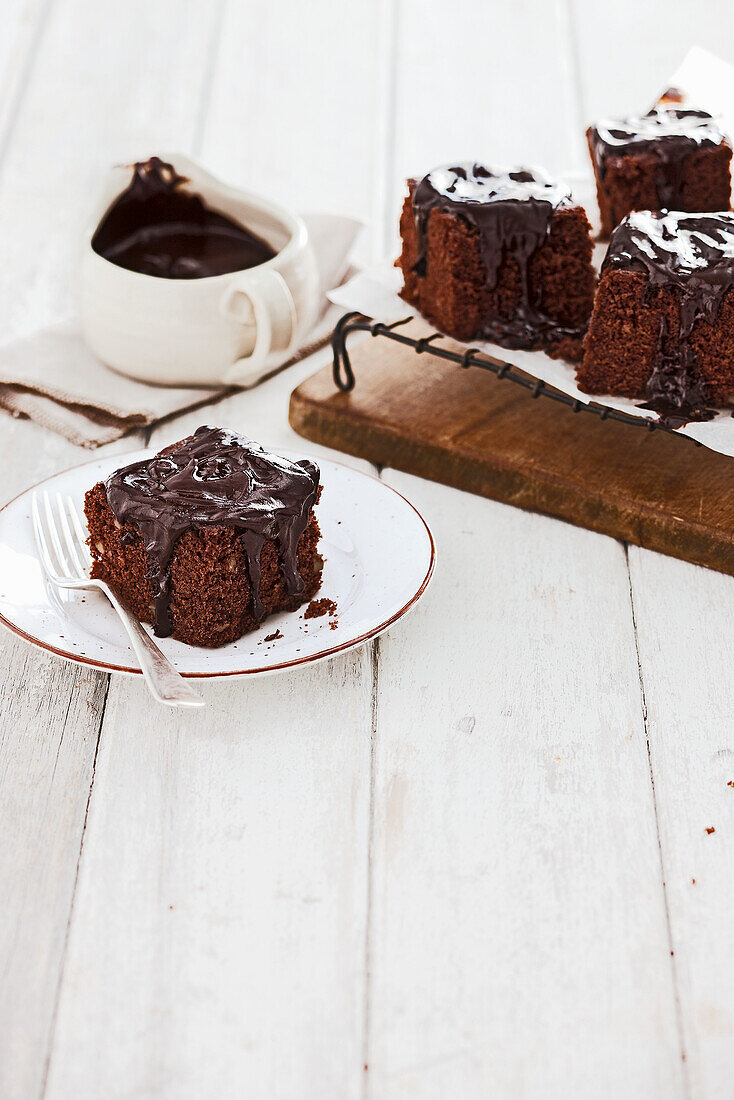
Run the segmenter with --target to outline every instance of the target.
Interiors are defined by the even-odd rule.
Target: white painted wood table
[[[204,683],[205,712],[175,714],[153,706],[143,685],[55,661],[4,633],[0,639],[0,1092],[1,1099],[258,1098],[716,1098],[734,1096],[734,580],[561,524],[386,470],[380,475],[415,501],[435,528],[440,558],[434,585],[417,612],[376,644],[322,666],[249,683]],[[0,322],[6,338],[72,307],[75,252],[91,194],[108,163],[165,149],[193,152],[225,176],[305,209],[343,211],[368,223],[359,258],[376,259],[392,251],[403,178],[456,156],[539,162],[556,172],[584,172],[583,126],[593,115],[639,108],[660,87],[696,36],[691,4],[541,0],[340,0],[209,0],[2,0],[0,42]],[[300,446],[286,422],[292,386],[326,360],[323,355],[217,407],[213,417],[272,445]],[[0,419],[3,497],[86,455],[32,423]],[[729,0],[705,0],[700,41],[734,61],[734,18]],[[151,433],[154,445],[178,437],[207,416],[199,411]],[[142,444],[134,435],[113,447],[119,454]]]

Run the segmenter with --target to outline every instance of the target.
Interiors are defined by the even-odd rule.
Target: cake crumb
[[[709,836],[715,832],[715,827],[711,826],[710,827],[706,827],[706,832]]]
[[[265,637],[265,642],[269,642],[277,640],[283,638],[283,634],[280,630],[276,630],[276,631],[270,634]]]
[[[337,607],[336,603],[327,597],[311,600],[304,614],[304,619],[308,619],[321,617],[327,614],[332,616],[336,613]]]
[[[676,87],[670,87],[664,92],[660,98],[661,102],[665,101],[678,103],[682,103],[684,99],[683,93]]]
[[[580,363],[583,356],[583,343],[582,338],[566,337],[544,349],[546,354],[552,359],[561,359],[576,364]]]

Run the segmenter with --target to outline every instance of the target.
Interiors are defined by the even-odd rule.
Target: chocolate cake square
[[[729,210],[731,205],[730,145],[718,124],[708,112],[689,107],[666,105],[656,106],[644,116],[600,121],[586,131],[596,181],[602,239],[607,239],[614,228],[627,214],[639,210],[678,210],[688,212],[712,212]]]
[[[294,610],[319,589],[323,561],[318,553],[319,527],[313,509],[320,493],[320,469],[308,459],[294,462],[269,453],[245,438],[219,428],[202,426],[191,436],[161,451],[158,455],[124,467],[86,493],[85,506],[93,564],[92,575],[109,582],[140,621],[153,623],[157,636],[171,636],[195,646],[220,646],[257,627],[270,613]]]
[[[577,373],[578,386],[586,393],[622,395],[644,401],[643,407],[658,412],[663,422],[675,427],[689,420],[711,419],[711,405],[725,405],[734,393],[734,213],[699,214],[649,211],[632,213],[614,230],[603,266],[581,365]]]
[[[398,262],[404,277],[402,296],[442,331],[464,342],[481,337],[509,347],[561,349],[578,346],[591,310],[595,277],[591,262],[592,248],[590,228],[584,209],[573,203],[566,189],[536,168],[502,172],[474,162],[438,168],[419,181],[410,180],[400,222],[402,252]]]

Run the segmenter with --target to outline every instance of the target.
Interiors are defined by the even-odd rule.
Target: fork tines
[[[51,580],[58,584],[89,579],[89,567],[91,560],[80,519],[75,505],[70,495],[64,500],[59,492],[55,494],[55,510],[49,493],[45,490],[41,493],[34,492],[32,499],[32,512],[35,537],[40,559],[44,569]]]

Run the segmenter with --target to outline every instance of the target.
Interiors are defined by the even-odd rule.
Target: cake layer
[[[624,216],[636,210],[672,209],[692,212],[729,210],[731,186],[730,173],[731,148],[719,125],[707,112],[691,108],[672,106],[659,106],[645,115],[619,120],[604,120],[587,129],[587,138],[595,175],[600,212],[602,237],[607,237]]]
[[[404,275],[403,296],[443,331],[465,341],[484,337],[509,347],[549,346],[569,337],[580,337],[591,308],[594,282],[588,221],[583,210],[572,202],[566,190],[537,170],[522,169],[499,173],[476,163],[436,169],[419,182],[411,180],[400,223],[403,246],[399,263]]]
[[[647,405],[670,422],[711,417],[708,404],[726,404],[734,390],[734,214],[691,214],[680,212],[637,212],[628,216],[614,231],[604,263],[578,378],[580,388],[588,393],[607,393],[646,399]]]
[[[320,531],[312,510],[319,493],[319,470],[311,461],[289,462],[232,433],[207,426],[150,459],[126,466],[88,492],[85,505],[94,564],[93,574],[112,583],[140,619],[154,623],[157,634],[201,645],[220,645],[257,626],[268,613],[294,608],[314,594],[320,582],[321,562],[316,550]]]

